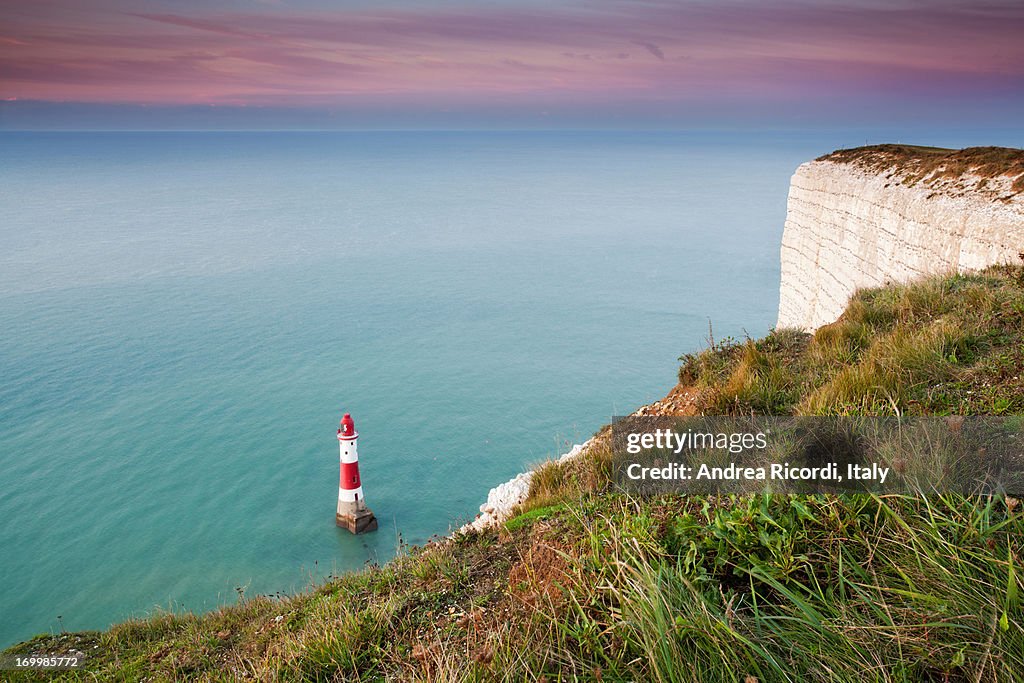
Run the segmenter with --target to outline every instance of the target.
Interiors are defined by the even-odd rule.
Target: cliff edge
[[[990,147],[956,150],[900,145],[881,145],[838,151],[801,165],[792,177],[781,249],[781,285],[777,327],[811,331],[836,320],[855,291],[932,274],[980,269],[994,264],[1015,262],[1024,248],[1024,150]]]

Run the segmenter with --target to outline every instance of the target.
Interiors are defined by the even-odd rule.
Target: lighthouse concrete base
[[[365,508],[352,513],[340,513],[336,514],[336,523],[338,527],[344,528],[354,534],[359,534],[377,530],[378,526],[377,520],[371,510]]]

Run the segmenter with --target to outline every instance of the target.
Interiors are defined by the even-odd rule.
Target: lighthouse
[[[353,535],[376,530],[378,526],[377,521],[372,511],[366,506],[359,474],[357,444],[358,434],[355,429],[351,414],[345,413],[342,419],[337,434],[340,450],[340,469],[339,492],[336,519],[337,526],[348,529]]]

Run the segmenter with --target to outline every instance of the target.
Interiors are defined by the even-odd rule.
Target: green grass
[[[1017,680],[1024,670],[1024,635],[1013,560],[1020,550],[1021,515],[1009,512],[1002,501],[957,499],[778,497],[740,498],[697,510],[678,509],[679,501],[665,503],[671,514],[667,535],[638,545],[620,537],[623,554],[615,574],[607,582],[625,617],[626,638],[646,653],[650,679],[667,681],[743,680],[748,675],[763,681],[806,680],[860,681]]]
[[[1024,411],[1024,275],[1020,267],[1001,266],[977,274],[934,277],[910,284],[858,291],[840,320],[809,335],[791,330],[776,330],[764,338],[741,343],[731,340],[681,358],[680,381],[706,388],[704,410],[710,414],[882,415],[961,414],[1018,414]]]
[[[205,615],[161,614],[120,624],[102,633],[44,635],[8,650],[18,654],[86,652],[86,670],[56,674],[9,674],[4,680],[197,680],[326,681],[330,680],[491,681],[879,681],[1024,681],[1024,631],[1020,571],[1024,540],[1024,508],[1013,498],[874,496],[671,496],[637,500],[615,492],[610,483],[606,428],[591,449],[575,461],[545,464],[532,478],[530,498],[519,513],[501,527],[407,550],[390,563],[343,576],[292,597],[240,596],[239,603]],[[760,340],[725,340],[683,358],[680,380],[699,387],[708,413],[865,414],[1024,413],[1024,272],[1008,267],[858,293],[841,320],[810,335],[780,329]]]

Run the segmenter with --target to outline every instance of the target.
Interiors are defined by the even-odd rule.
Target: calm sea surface
[[[47,630],[96,628],[158,608],[203,610],[236,600],[239,586],[248,594],[299,591],[313,579],[390,558],[401,540],[418,544],[472,517],[490,487],[588,437],[612,416],[664,395],[673,383],[679,355],[702,345],[711,318],[716,336],[762,335],[776,319],[779,243],[789,177],[798,163],[850,141],[639,133],[127,133],[6,134],[0,141],[0,647]],[[334,527],[338,462],[335,426],[344,410],[356,417],[365,496],[381,522],[377,533],[356,538]]]

